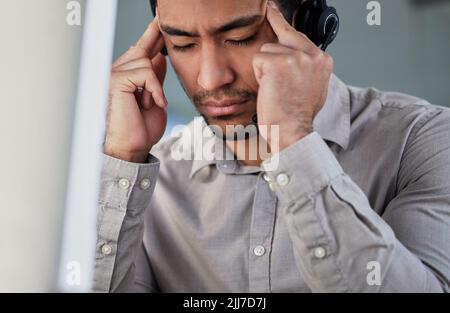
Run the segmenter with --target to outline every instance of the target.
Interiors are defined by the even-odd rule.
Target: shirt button
[[[314,255],[316,258],[321,259],[325,257],[326,255],[326,250],[322,247],[318,247],[314,249]]]
[[[124,178],[123,178],[119,180],[119,184],[120,188],[125,190],[129,188],[130,186],[130,181],[128,179]]]
[[[150,180],[147,178],[145,178],[141,180],[140,184],[140,188],[141,190],[145,190],[149,189],[149,188],[151,184]]]
[[[101,247],[101,251],[103,255],[110,255],[112,252],[112,248],[109,244],[105,244]]]
[[[254,254],[257,256],[263,256],[265,253],[265,248],[263,246],[259,245],[255,247],[254,250]]]
[[[283,173],[279,174],[276,178],[276,180],[278,184],[279,185],[283,187],[287,185],[288,185],[289,181],[289,179],[288,175],[287,175]]]

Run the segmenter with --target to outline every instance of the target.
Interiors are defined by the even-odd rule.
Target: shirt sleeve
[[[308,285],[315,292],[436,292],[449,291],[450,269],[450,191],[450,127],[449,118],[440,117],[427,125],[423,125],[412,134],[399,174],[400,189],[397,195],[387,206],[383,216],[378,215],[371,207],[365,194],[343,170],[332,152],[318,133],[312,133],[278,155],[278,169],[267,172],[277,193],[292,241],[297,267]],[[264,168],[273,159],[262,163]]]
[[[157,179],[160,164],[158,159],[150,155],[146,164],[138,164],[126,162],[103,154],[103,162],[101,176],[101,183],[98,204],[97,227],[97,240],[93,287],[93,292],[121,292],[136,291],[149,292],[154,291],[152,280],[149,269],[139,269],[139,271],[147,271],[148,275],[146,279],[135,280],[136,263],[145,264],[142,260],[146,258],[142,245],[143,237],[144,212],[150,203]]]

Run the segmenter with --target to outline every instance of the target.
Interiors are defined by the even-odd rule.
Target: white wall
[[[1,40],[0,59],[0,144],[0,284],[0,292],[13,292],[50,291],[54,289],[58,265],[58,253],[61,237],[62,220],[65,203],[66,183],[66,175],[68,170],[72,124],[81,36],[82,29],[78,27],[73,28],[66,25],[66,1],[56,0],[17,0],[11,1],[1,0],[0,5],[0,36]]]

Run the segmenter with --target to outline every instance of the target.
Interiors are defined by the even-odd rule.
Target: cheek
[[[190,59],[178,56],[171,56],[170,59],[172,65],[176,74],[181,81],[183,85],[186,89],[190,97],[195,91],[196,93],[197,78],[195,73],[197,72],[195,63]]]
[[[239,59],[238,58],[240,64],[236,68],[240,69],[239,70],[239,76],[245,83],[247,85],[253,90],[255,91],[258,89],[258,85],[255,74],[253,68],[253,57],[254,55],[257,51],[245,56],[247,57],[243,58],[242,54]]]

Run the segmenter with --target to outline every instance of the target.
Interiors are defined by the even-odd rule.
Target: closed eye
[[[186,51],[193,47],[196,44],[190,44],[182,46],[177,45],[173,45],[173,49],[177,51],[182,52]]]
[[[258,34],[256,34],[241,40],[228,40],[227,42],[232,45],[237,46],[246,46],[252,43],[256,39],[257,35]],[[196,45],[194,44],[190,44],[182,46],[178,45],[173,45],[173,49],[180,52],[184,52],[194,47]]]
[[[229,40],[228,42],[233,45],[240,46],[246,46],[253,42],[256,38],[257,36],[256,34],[241,40]]]

